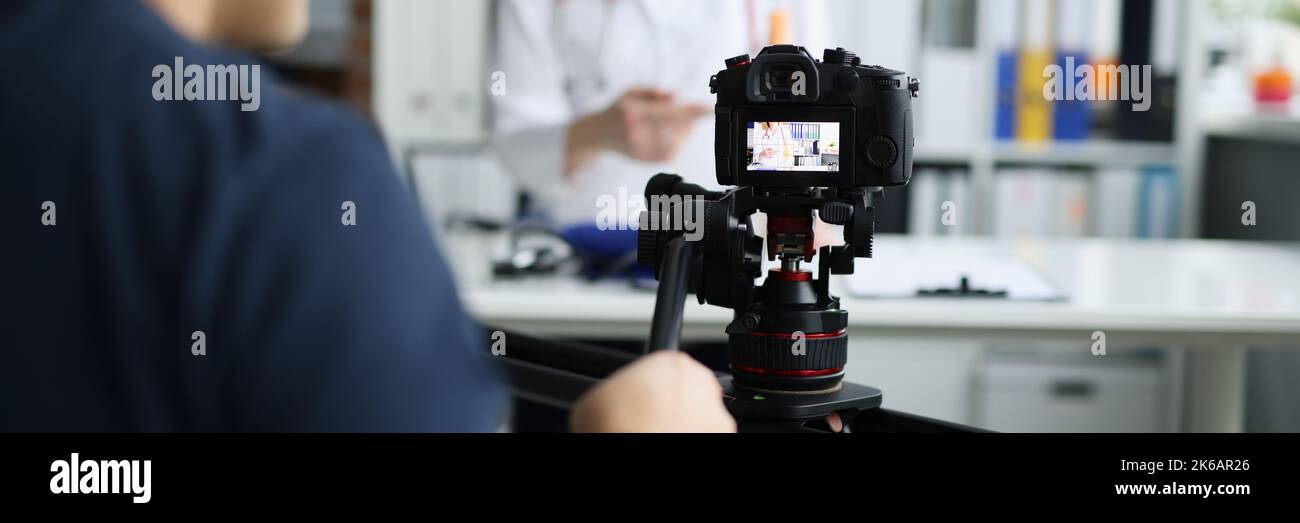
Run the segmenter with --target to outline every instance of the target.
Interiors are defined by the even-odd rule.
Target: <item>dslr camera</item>
[[[820,61],[800,46],[778,45],[765,48],[754,58],[744,55],[725,60],[725,67],[709,80],[716,98],[716,181],[731,188],[718,193],[685,182],[674,174],[652,176],[644,192],[648,202],[667,202],[644,213],[638,235],[638,259],[654,267],[659,286],[648,350],[674,349],[678,346],[685,295],[694,293],[700,302],[733,309],[733,319],[727,327],[729,377],[723,378],[730,410],[742,424],[764,429],[797,430],[809,421],[833,414],[848,417],[880,406],[880,390],[841,381],[847,361],[848,315],[828,289],[829,275],[853,273],[855,259],[870,257],[876,204],[885,188],[905,185],[911,177],[913,141],[911,102],[920,85],[900,71],[864,64],[855,54],[842,48],[825,50]],[[652,225],[669,223],[689,205],[703,205],[703,236],[687,239],[679,229]],[[843,242],[815,240],[816,221],[842,226]],[[753,214],[766,214],[766,231],[755,230]],[[800,266],[819,257],[817,274]]]
[[[717,96],[715,149],[717,183],[726,186],[780,187],[892,187],[905,185],[911,177],[913,140],[911,100],[918,92],[918,83],[898,71],[862,63],[858,56],[841,48],[825,50],[821,61],[817,61],[804,48],[791,45],[768,46],[751,60],[746,54],[725,60],[726,68],[710,79],[711,90]]]

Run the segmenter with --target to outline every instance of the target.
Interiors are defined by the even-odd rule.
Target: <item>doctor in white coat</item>
[[[617,202],[618,212],[633,224],[645,183],[656,172],[673,172],[692,182],[714,187],[712,96],[708,87],[709,77],[723,68],[723,59],[744,53],[753,54],[770,43],[793,43],[805,46],[817,58],[828,43],[829,23],[822,0],[503,0],[499,7],[497,25],[497,62],[508,89],[495,97],[497,151],[516,178],[558,225],[591,224],[611,201]]]

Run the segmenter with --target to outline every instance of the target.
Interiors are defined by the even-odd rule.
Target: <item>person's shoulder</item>
[[[240,150],[240,154],[250,165],[245,167],[265,166],[279,170],[282,176],[287,171],[301,177],[319,177],[343,167],[360,163],[370,164],[366,172],[381,171],[391,175],[392,167],[387,150],[377,128],[354,109],[316,95],[292,89],[275,78],[263,86],[261,106],[250,114],[224,113],[222,117],[236,120],[230,125],[220,125],[229,129]]]
[[[387,167],[387,151],[379,131],[373,122],[366,119],[354,109],[332,100],[328,100],[314,94],[292,90],[275,81],[263,100],[265,113],[257,115],[260,128],[255,131],[259,136],[283,143],[276,144],[288,151],[294,151],[311,157],[302,159],[317,162],[325,161],[346,155],[361,154],[369,158],[384,158]]]

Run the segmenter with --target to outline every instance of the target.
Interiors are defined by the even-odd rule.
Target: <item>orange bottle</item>
[[[770,16],[770,32],[768,45],[793,44],[794,42],[793,33],[791,25],[791,19],[788,11],[781,8],[776,8],[771,11]]]

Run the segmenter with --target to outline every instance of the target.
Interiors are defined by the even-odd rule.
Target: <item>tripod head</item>
[[[827,50],[819,62],[800,46],[766,47],[753,61],[746,55],[731,58],[709,84],[717,96],[715,153],[718,182],[735,187],[723,192],[708,191],[670,174],[658,174],[646,185],[645,196],[649,207],[640,222],[638,258],[655,268],[661,288],[649,350],[675,347],[684,293],[694,293],[700,302],[733,309],[733,319],[727,327],[729,364],[735,384],[752,392],[806,396],[839,392],[847,358],[847,313],[828,289],[830,274],[852,274],[855,258],[872,256],[875,204],[885,187],[902,186],[910,179],[913,143],[910,105],[919,85],[900,72],[862,64],[854,54],[843,49]],[[843,245],[816,247],[814,221],[843,226]],[[766,237],[754,230],[752,216],[759,211],[767,215]],[[768,260],[781,262],[758,287],[765,251]],[[803,268],[817,259],[817,275]],[[691,238],[684,231],[703,231]]]
[[[733,320],[726,329],[729,339],[729,358],[734,378],[740,384],[767,391],[829,391],[837,388],[847,357],[847,314],[828,290],[830,274],[852,274],[854,257],[870,257],[874,226],[874,200],[880,189],[834,188],[812,188],[793,190],[761,190],[754,187],[739,187],[723,192],[710,192],[670,174],[658,174],[648,183],[645,197],[650,204],[640,223],[638,253],[640,260],[654,267],[657,275],[665,274],[666,248],[675,238],[686,244],[686,215],[693,214],[704,221],[693,226],[703,234],[691,244],[692,255],[687,266],[686,291],[696,295],[699,302],[734,309]],[[814,220],[843,226],[844,245],[815,247]],[[761,211],[767,215],[767,238],[757,235],[751,216]],[[764,251],[768,260],[779,260],[781,266],[770,271],[761,287],[754,281],[762,275]],[[803,267],[816,259],[819,263],[816,275]]]

